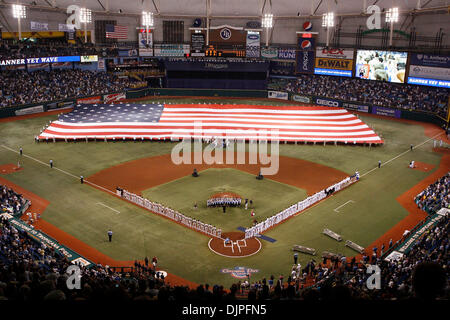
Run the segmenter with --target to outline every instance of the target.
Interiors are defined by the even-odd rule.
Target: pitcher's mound
[[[227,257],[234,258],[247,257],[255,254],[259,252],[262,246],[260,241],[256,238],[244,239],[245,234],[241,232],[228,232],[222,234],[222,238],[211,238],[208,243],[210,250],[219,255]],[[224,240],[228,238],[230,240],[228,243]]]

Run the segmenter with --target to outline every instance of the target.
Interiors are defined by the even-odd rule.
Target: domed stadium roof
[[[321,15],[326,12],[333,11],[337,15],[359,14],[363,11],[363,7],[375,4],[383,9],[399,6],[400,12],[412,11],[418,8],[431,11],[449,9],[449,2],[445,0],[364,0],[360,1],[350,0],[313,0],[309,1],[287,0],[230,0],[224,1],[210,0],[210,16],[216,17],[233,18],[237,17],[254,18],[260,17],[263,13],[270,12],[276,17],[306,17],[312,15]],[[207,0],[134,0],[130,1],[116,0],[21,0],[20,2],[36,9],[53,8],[64,9],[73,4],[83,7],[85,6],[95,12],[105,12],[138,15],[143,11],[151,11],[157,16],[172,16],[199,17],[206,16]],[[1,5],[16,3],[15,0],[4,0]]]

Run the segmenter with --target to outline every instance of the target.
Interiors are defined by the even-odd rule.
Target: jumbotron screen
[[[407,53],[405,52],[384,51],[372,50],[358,50],[357,53],[355,73],[355,77],[364,79],[384,81],[399,83],[404,83],[405,79],[405,74],[407,59]]]

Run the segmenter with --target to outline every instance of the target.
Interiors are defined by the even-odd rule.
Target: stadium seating
[[[435,88],[403,84],[398,84],[376,81],[369,81],[362,79],[352,79],[340,77],[311,75],[300,75],[296,78],[271,78],[268,88],[272,90],[286,91],[306,95],[310,95],[363,103],[368,103],[381,106],[419,111],[436,113],[442,117],[446,117],[449,92],[448,89]]]

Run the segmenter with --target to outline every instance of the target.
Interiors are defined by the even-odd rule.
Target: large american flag
[[[58,120],[53,122],[39,135],[39,139],[82,139],[87,138],[114,139],[169,139],[189,137],[200,138],[218,138],[225,135],[229,138],[252,140],[269,140],[290,141],[368,143],[383,143],[379,136],[369,127],[357,117],[344,109],[324,106],[307,107],[303,106],[263,106],[241,105],[199,104],[82,104],[77,106],[69,113],[60,115]],[[278,130],[278,135],[274,136],[274,130]]]
[[[128,37],[128,27],[124,26],[114,25],[107,24],[105,27],[106,31],[106,38],[121,39],[125,39],[125,41]]]

